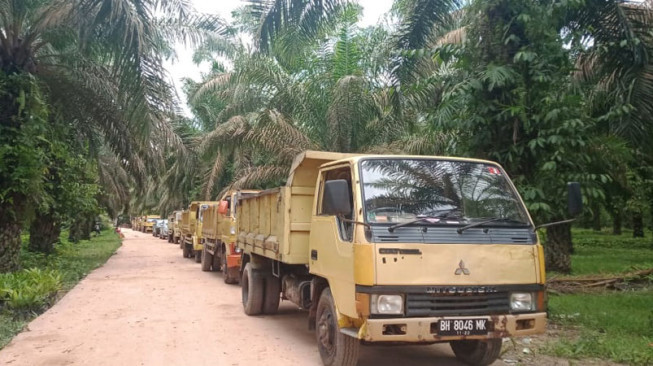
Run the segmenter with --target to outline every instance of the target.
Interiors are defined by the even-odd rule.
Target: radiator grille
[[[446,316],[453,315],[476,315],[505,314],[510,312],[509,296],[508,292],[496,292],[498,293],[475,294],[442,294],[410,293],[406,294],[406,316],[413,317]]]

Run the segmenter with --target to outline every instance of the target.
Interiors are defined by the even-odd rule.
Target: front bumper
[[[358,338],[370,342],[396,342],[419,343],[441,342],[465,339],[485,339],[521,336],[544,333],[546,329],[547,320],[545,312],[537,313],[506,315],[480,316],[434,317],[420,318],[367,319],[363,326],[358,331]],[[483,318],[494,323],[494,330],[489,332],[485,335],[467,336],[463,335],[457,336],[439,336],[436,331],[437,327],[435,324],[442,319],[476,319]],[[392,331],[387,330],[391,328],[400,329],[402,334]]]

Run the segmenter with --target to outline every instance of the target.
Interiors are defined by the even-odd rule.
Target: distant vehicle
[[[159,229],[158,236],[160,239],[167,240],[169,235],[169,225],[168,227],[169,220],[165,219],[161,220]]]
[[[146,217],[145,215],[141,226],[141,231],[145,233],[152,232],[153,232],[153,228],[156,221],[160,219],[160,216],[156,215],[147,215]]]
[[[174,211],[169,218],[169,242],[179,244],[181,240],[181,232],[182,214],[183,210]]]
[[[158,219],[155,221],[155,225],[153,227],[153,236],[158,237],[161,235],[161,231],[163,226],[166,225],[167,227],[167,220],[165,219]]]

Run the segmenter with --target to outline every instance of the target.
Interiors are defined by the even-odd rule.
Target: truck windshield
[[[366,221],[370,223],[412,223],[425,225],[434,224],[465,224],[495,218],[491,224],[499,226],[516,225],[530,225],[524,207],[509,183],[503,171],[494,165],[476,162],[424,159],[369,159],[361,162],[361,170]]]

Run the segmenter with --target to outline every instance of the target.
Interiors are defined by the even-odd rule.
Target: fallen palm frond
[[[596,291],[604,290],[608,289],[613,290],[621,290],[632,287],[628,285],[653,282],[653,268],[639,270],[622,274],[604,277],[598,276],[566,277],[562,278],[552,278],[547,281],[548,292],[556,293],[570,293]]]

